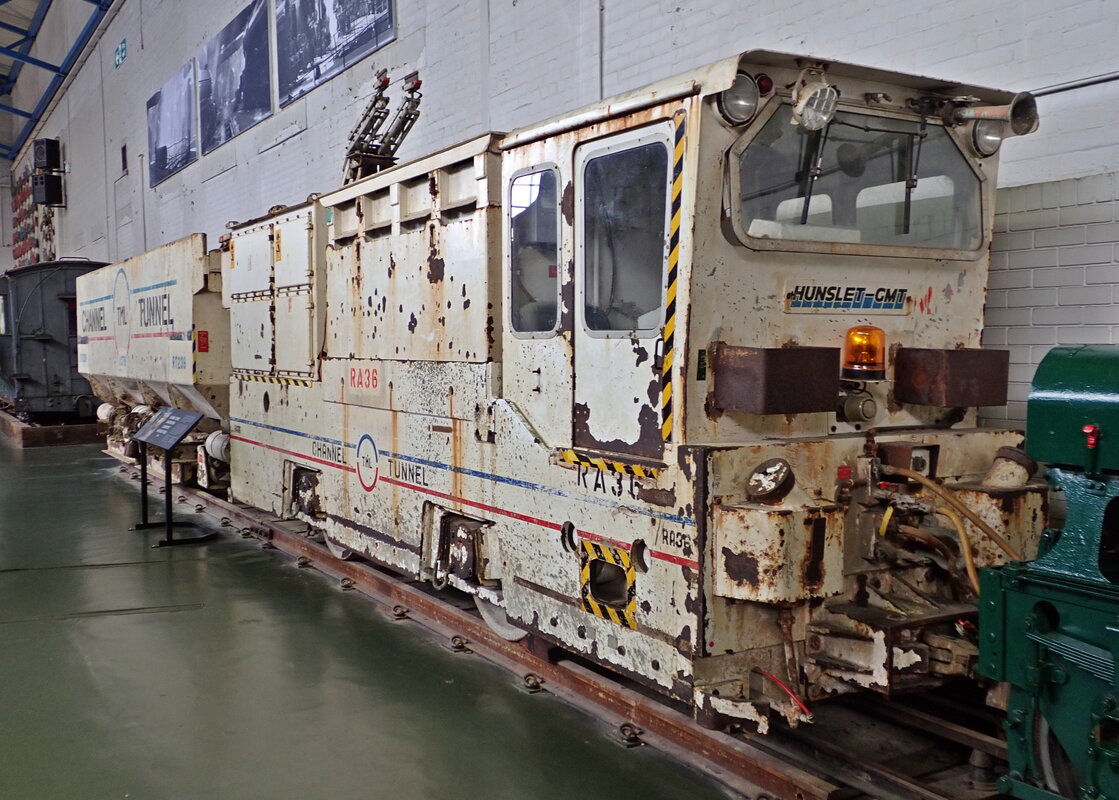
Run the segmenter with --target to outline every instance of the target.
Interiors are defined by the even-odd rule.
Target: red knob
[[[1098,426],[1093,424],[1088,424],[1083,426],[1082,431],[1087,437],[1087,449],[1097,449],[1100,436],[1100,432]]]

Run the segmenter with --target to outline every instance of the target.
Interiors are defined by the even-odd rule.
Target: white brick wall
[[[982,409],[986,423],[1025,423],[1025,401],[1038,362],[1055,345],[1119,343],[1119,243],[1118,175],[1107,174],[1006,189],[999,191],[991,264],[984,345],[1009,348],[1011,365],[1008,407]]]
[[[246,4],[246,0],[119,0],[119,10],[72,85],[37,134],[62,138],[73,169],[67,177],[68,208],[58,215],[59,252],[115,260],[197,230],[220,235],[227,220],[253,217],[277,202],[293,202],[338,185],[344,141],[367,97],[374,67],[387,67],[394,81],[415,68],[422,73],[425,96],[421,119],[400,154],[406,158],[430,152],[490,129],[508,130],[749,48],[784,50],[1013,89],[1031,89],[1119,68],[1113,45],[1119,30],[1119,4],[1111,0],[950,0],[919,4],[904,0],[620,0],[395,0],[398,40],[154,189],[147,188],[145,100]],[[1040,133],[1004,144],[1002,185],[1021,185],[1110,172],[1119,161],[1119,83],[1043,97]],[[72,0],[54,4],[37,56],[58,60],[88,14],[87,4]],[[123,38],[128,40],[128,58],[118,70],[113,67],[114,49]],[[34,105],[27,90],[42,74],[11,98],[17,107]],[[125,175],[120,169],[121,145],[127,146],[131,166]],[[1099,213],[1061,202],[1060,213]],[[1056,209],[1038,200],[1035,212]]]

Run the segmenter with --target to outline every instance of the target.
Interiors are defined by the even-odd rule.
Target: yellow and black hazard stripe
[[[609,459],[584,453],[575,450],[568,449],[559,451],[559,456],[562,461],[569,464],[644,478],[657,478],[660,469]]]
[[[286,385],[304,387],[313,387],[314,381],[307,379],[286,378],[252,374],[234,373],[234,377],[238,380],[243,381],[257,382],[281,385]]]
[[[637,630],[636,614],[636,594],[635,590],[636,572],[629,554],[622,550],[582,539],[580,557],[580,590],[583,609],[596,616],[631,629]],[[624,605],[610,604],[603,603],[595,598],[592,589],[592,566],[595,561],[602,561],[620,567],[626,574],[626,592]]]
[[[662,435],[665,442],[670,440],[673,426],[672,369],[674,357],[674,336],[676,323],[678,264],[679,266],[683,163],[685,149],[686,111],[680,108],[674,116],[675,131],[674,136],[673,166],[669,236],[668,277],[667,283],[665,324],[663,339],[663,359],[661,374]]]

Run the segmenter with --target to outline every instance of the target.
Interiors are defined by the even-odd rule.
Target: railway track
[[[341,588],[360,591],[379,604],[392,619],[421,625],[456,652],[477,654],[519,676],[526,692],[548,691],[613,726],[618,743],[626,746],[653,745],[718,780],[739,796],[753,800],[991,800],[1001,797],[995,788],[996,771],[1004,766],[1006,745],[996,736],[997,723],[982,706],[932,696],[898,703],[865,696],[816,706],[816,724],[796,730],[780,728],[764,736],[741,730],[715,731],[703,728],[692,719],[687,709],[585,664],[531,636],[519,642],[510,642],[494,633],[470,604],[360,560],[341,561],[307,534],[303,523],[274,519],[253,508],[234,504],[197,490],[175,486],[175,501],[211,515],[222,528],[292,557],[298,567],[313,568],[338,581]],[[125,465],[120,470],[139,483],[139,471]]]

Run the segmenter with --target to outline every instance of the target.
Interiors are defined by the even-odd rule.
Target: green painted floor
[[[139,516],[136,487],[118,475],[117,464],[92,446],[19,451],[0,445],[0,797],[27,800],[106,798],[268,798],[375,798],[449,800],[461,798],[590,798],[702,800],[727,796],[720,788],[648,747],[626,750],[608,740],[605,727],[551,697],[525,694],[514,685],[514,677],[473,657],[452,654],[414,628],[389,622],[360,594],[340,592],[332,581],[229,534],[209,545],[152,550],[162,531],[128,532]]]

